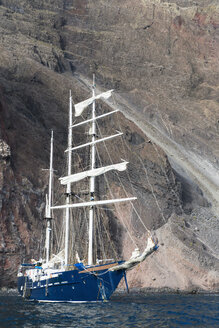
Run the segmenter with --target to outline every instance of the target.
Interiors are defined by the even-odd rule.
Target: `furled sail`
[[[93,177],[98,176],[107,172],[111,170],[123,171],[127,169],[126,168],[128,163],[129,162],[125,161],[124,162],[107,166],[90,170],[67,176],[58,179],[60,180],[62,185],[67,185],[65,184],[76,182],[81,180],[87,177]]]
[[[106,92],[100,94],[96,96],[94,96],[86,100],[79,103],[74,106],[75,108],[75,115],[76,117],[81,115],[86,107],[88,107],[94,100],[101,99],[108,99],[111,95],[113,91],[113,89]]]
[[[59,253],[55,255],[53,253],[52,256],[49,262],[50,264],[58,262],[64,262],[65,256],[64,257],[65,253],[65,251],[63,248]]]

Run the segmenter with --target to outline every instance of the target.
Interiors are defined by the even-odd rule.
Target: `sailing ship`
[[[125,272],[146,259],[145,258],[158,248],[151,235],[148,235],[147,244],[145,250],[140,254],[139,250],[135,250],[129,260],[108,260],[103,258],[102,260],[95,259],[93,247],[94,245],[94,231],[95,207],[123,202],[133,202],[136,198],[132,197],[98,200],[95,199],[95,181],[96,177],[104,174],[111,170],[122,171],[126,170],[128,162],[124,161],[120,163],[99,167],[96,164],[96,144],[121,136],[121,132],[101,139],[97,139],[96,132],[96,125],[97,121],[118,111],[114,110],[98,116],[96,114],[96,101],[99,99],[106,100],[112,95],[113,89],[96,95],[94,78],[93,81],[92,96],[84,101],[74,105],[70,91],[69,106],[68,147],[66,151],[67,155],[67,175],[60,178],[61,184],[66,187],[65,198],[65,204],[61,205],[53,205],[53,177],[54,173],[53,164],[53,131],[51,135],[48,196],[46,199],[46,218],[45,258],[38,261],[32,260],[31,263],[22,263],[18,272],[18,291],[24,298],[44,302],[81,302],[102,301],[109,300],[116,288],[123,278],[128,288]],[[88,252],[86,262],[80,260],[78,254],[74,257],[78,260],[73,264],[69,254],[70,222],[70,213],[78,208],[86,208],[89,214],[88,231]],[[56,255],[51,254],[52,213],[57,210],[64,210],[65,234],[64,249]],[[90,154],[91,164],[89,169],[81,172],[72,174],[72,152],[85,147],[90,147]],[[72,202],[72,185],[77,182],[89,178],[89,189],[90,201]],[[79,146],[73,147],[72,142],[73,128],[90,124],[90,141]],[[91,113],[90,118],[73,125],[73,106],[75,110],[75,117],[80,117],[87,107]]]

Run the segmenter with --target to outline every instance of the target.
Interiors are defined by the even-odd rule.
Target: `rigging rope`
[[[150,230],[147,228],[142,219],[138,213],[133,203],[131,201],[130,203],[135,213],[139,219],[143,226],[147,232],[148,233],[150,233]],[[124,186],[118,173],[119,172],[115,172],[120,183],[126,196],[128,196],[128,194]],[[133,188],[129,173],[128,174],[128,170],[126,170],[126,173],[132,189],[132,193],[134,194],[134,188]],[[121,138],[122,142],[122,144],[124,152],[125,153],[124,141],[123,138]],[[111,161],[111,163],[113,163],[110,155],[105,145],[105,146],[106,150]],[[119,126],[120,130],[122,130],[121,127],[120,123]],[[129,151],[131,152],[131,150],[129,147]],[[116,121],[119,122],[119,119]],[[105,143],[104,141],[104,145]],[[98,123],[97,124],[98,126]],[[99,126],[98,127],[99,129]]]
[[[132,237],[130,232],[123,220],[122,216],[120,217],[123,223],[123,224],[127,231],[130,238],[135,246],[136,247],[137,247],[137,243],[136,245],[134,238]],[[111,197],[113,197],[113,194],[108,180],[106,176],[104,174],[104,178],[107,184]],[[104,146],[106,150],[106,152],[111,162],[112,165],[113,163],[113,162],[108,150],[106,146],[106,144],[104,140],[103,142]],[[98,130],[101,136],[102,139],[102,134],[100,128],[99,129],[99,124],[97,123]],[[98,157],[101,164],[102,166],[102,163],[98,150],[97,151]],[[125,191],[126,195],[127,195],[127,194],[123,185],[120,178],[119,179],[121,184],[124,191]],[[116,208],[118,206],[117,204]]]
[[[143,226],[148,233],[150,233],[150,231],[146,226],[141,217],[137,211],[133,203],[132,202],[132,206],[135,213]],[[126,170],[126,174],[131,186],[132,190],[132,191],[134,194],[134,190],[131,180],[128,170]],[[123,137],[122,139],[121,137],[122,141],[122,146],[125,153],[125,145]],[[126,144],[126,145],[130,152],[134,152],[130,149],[129,145]],[[147,175],[146,173],[147,177],[148,182],[149,182],[148,175],[148,173]],[[136,153],[135,151],[135,153],[139,159],[141,158],[136,154]],[[119,126],[121,129],[121,126],[119,122]],[[118,120],[117,120],[118,122],[120,121]],[[152,188],[151,184],[150,185]],[[147,173],[147,171],[145,172]],[[144,164],[143,165],[144,167]]]
[[[136,156],[139,160],[140,161],[143,168],[145,172],[146,177],[151,190],[152,194],[154,198],[158,208],[161,214],[162,218],[166,224],[166,220],[164,216],[161,208],[158,201],[153,188],[152,184],[151,184],[149,179],[148,172],[140,156],[134,151],[134,152]],[[142,219],[135,208],[133,204],[132,203],[135,212],[136,214],[148,233],[150,233],[150,231],[145,225]],[[125,144],[131,153],[134,150],[131,150],[129,145],[127,144]],[[124,141],[122,137],[123,146],[124,148]],[[113,100],[115,104],[115,102],[114,95],[113,96]],[[119,124],[120,129],[121,127],[120,122]],[[117,121],[119,122],[119,119]],[[128,172],[127,173],[129,176]],[[130,175],[129,178],[130,180]],[[132,187],[132,182],[131,185]],[[130,181],[131,183],[131,180]]]
[[[166,173],[165,169],[162,164],[162,162],[163,162],[161,157],[155,144],[153,143],[152,142],[153,147],[155,150],[157,154],[159,159],[160,159],[161,164],[161,168],[165,176],[166,180],[169,184],[171,186],[171,183]],[[183,214],[184,213],[181,202],[178,195],[176,194],[175,190],[171,187],[171,190],[178,202],[179,206],[181,210],[181,214]],[[172,174],[174,173],[172,172],[171,172]]]
[[[99,216],[97,214],[96,217],[97,227],[98,233],[100,246],[102,246],[102,250],[104,258],[106,258],[106,254],[105,252],[103,239],[101,237],[101,232]]]
[[[110,238],[108,230],[105,225],[103,221],[102,224],[104,228],[106,234],[110,244],[111,244],[111,247],[114,253],[115,259],[119,258],[118,257],[118,255],[115,249],[111,238]],[[98,209],[99,211],[99,208]],[[104,210],[105,212],[105,209]]]

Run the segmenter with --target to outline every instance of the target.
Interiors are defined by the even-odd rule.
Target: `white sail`
[[[76,117],[81,115],[86,107],[88,107],[94,100],[101,99],[108,99],[111,95],[113,91],[113,89],[106,92],[100,94],[96,96],[93,96],[90,98],[75,105],[75,115]]]
[[[92,201],[80,203],[76,203],[65,205],[52,206],[51,209],[57,209],[74,208],[83,207],[99,205],[112,204],[120,202],[130,201],[138,199],[135,197],[130,197],[130,198],[112,199],[108,200]]]
[[[125,162],[124,160],[124,162],[103,167],[97,168],[95,169],[82,172],[68,176],[66,176],[58,179],[60,180],[62,185],[66,185],[67,183],[71,183],[79,181],[87,177],[96,176],[102,175],[103,174],[111,170],[123,171],[126,170],[128,162]]]

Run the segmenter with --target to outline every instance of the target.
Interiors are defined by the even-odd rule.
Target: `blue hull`
[[[23,297],[31,300],[61,302],[85,302],[109,300],[121,280],[125,274],[125,270],[113,271],[106,269],[101,270],[101,266],[97,266],[98,270],[90,272],[86,270],[80,271],[81,270],[60,271],[55,278],[52,277],[44,280],[34,281],[28,276],[24,276],[18,277],[18,291]]]

